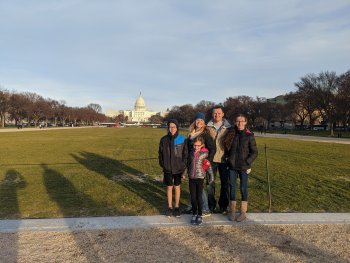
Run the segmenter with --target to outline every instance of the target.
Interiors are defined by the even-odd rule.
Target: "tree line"
[[[300,78],[298,82],[294,83],[296,90],[285,95],[270,99],[259,97],[254,98],[247,96],[228,97],[225,101],[218,104],[223,106],[226,118],[232,121],[237,114],[242,113],[248,116],[250,126],[254,128],[264,127],[269,128],[271,123],[278,122],[283,129],[285,123],[289,122],[293,123],[295,127],[309,127],[312,129],[316,121],[329,126],[332,136],[334,127],[338,126],[349,127],[350,107],[350,70],[338,76],[335,72],[324,71],[318,74],[308,74]],[[209,101],[201,101],[194,106],[190,104],[186,104],[181,106],[173,106],[165,120],[177,118],[181,125],[185,126],[190,124],[194,115],[198,111],[205,112],[208,121],[211,117],[211,110],[216,103]],[[158,116],[155,120],[159,120]]]
[[[0,88],[0,127],[4,127],[6,118],[7,120],[14,121],[17,126],[23,122],[37,126],[41,123],[49,124],[50,123],[57,125],[76,125],[80,124],[85,125],[92,125],[94,122],[106,120],[106,116],[101,113],[102,109],[100,105],[92,103],[84,107],[71,107],[67,106],[65,101],[59,101],[48,98],[44,98],[36,93],[26,92],[20,93],[13,91],[12,92]]]
[[[299,81],[294,83],[296,90],[285,95],[270,99],[259,97],[254,98],[247,96],[228,97],[225,101],[219,104],[224,108],[226,118],[232,121],[238,113],[244,113],[249,119],[249,125],[254,128],[261,127],[269,128],[271,123],[279,122],[281,128],[286,123],[292,122],[294,126],[303,127],[307,126],[312,128],[316,122],[329,125],[332,135],[334,126],[349,127],[350,106],[350,69],[341,75],[327,71],[316,74],[312,73],[301,77]],[[59,101],[48,98],[46,99],[37,94],[28,92],[18,93],[0,88],[0,126],[4,127],[6,117],[17,124],[24,120],[37,126],[40,122],[50,123],[91,125],[95,122],[114,121],[128,121],[122,114],[111,119],[101,113],[102,109],[100,105],[92,103],[84,107],[68,107],[64,101]],[[206,114],[208,121],[211,117],[211,110],[217,103],[203,100],[195,105],[189,104],[178,106],[173,106],[165,119],[156,114],[150,118],[150,123],[161,123],[175,117],[182,126],[189,125],[196,112],[200,111]]]

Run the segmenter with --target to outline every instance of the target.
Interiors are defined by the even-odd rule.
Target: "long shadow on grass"
[[[298,227],[294,225],[284,226],[248,225],[237,223],[233,223],[233,227],[226,226],[220,227],[216,227],[211,231],[201,231],[202,227],[196,228],[197,227],[189,228],[189,230],[199,236],[199,240],[205,240],[206,246],[217,254],[227,255],[227,261],[234,262],[286,262],[290,261],[297,262],[347,262],[344,257],[340,257],[339,255],[325,251],[315,245],[311,242],[303,242],[303,238],[306,233],[300,229],[298,232]],[[288,233],[288,227],[295,228],[299,235],[295,238]],[[321,226],[315,226],[319,231],[323,231]],[[317,238],[317,231],[315,234],[311,233],[316,240]],[[326,240],[329,243],[333,244],[332,240]]]
[[[120,247],[131,246],[135,247],[129,252],[136,254],[130,257],[133,258],[138,257],[137,262],[148,262],[149,257],[154,259],[154,253],[161,253],[162,259],[165,263],[167,260],[167,256],[173,256],[175,250],[197,258],[201,262],[205,262],[206,258],[187,247],[186,245],[176,241],[169,235],[158,230],[154,230],[155,235],[157,236],[157,240],[152,240],[142,235],[143,240],[136,240],[131,244],[127,242],[137,233],[133,230],[126,230],[121,232],[122,237],[117,240],[110,239],[112,235],[120,236],[120,234],[113,234],[105,230],[97,230],[95,231],[73,231],[71,232],[80,250],[87,259],[88,262],[129,262],[128,257]],[[89,196],[77,190],[69,180],[64,177],[64,175],[46,165],[42,165],[44,172],[44,182],[49,195],[59,206],[61,212],[65,217],[78,216],[84,215],[84,207],[91,209],[106,205],[94,202]],[[106,160],[112,162],[112,166],[107,166],[104,171],[100,166],[99,172],[103,172],[105,176],[109,175],[107,168],[116,168],[115,160],[111,160],[92,154],[85,153],[86,159],[79,159],[86,164],[94,160],[93,167],[100,165],[105,168]],[[152,191],[159,191],[149,183],[141,186],[141,194],[153,194],[143,189],[149,186]],[[125,184],[126,187],[135,187],[135,191],[140,188],[132,185]],[[119,172],[127,167],[122,167],[115,171]],[[170,245],[162,248],[163,242]],[[129,234],[122,236],[125,231],[129,231]],[[129,168],[128,172],[137,170]]]
[[[17,191],[26,187],[26,183],[21,174],[17,171],[13,169],[6,170],[5,178],[0,181],[0,217],[8,219],[17,219],[21,217],[18,201],[18,195]],[[6,246],[2,246],[2,254],[4,255],[3,262],[17,262],[18,246],[18,233],[6,233],[7,239],[0,242]],[[12,225],[12,227],[18,228],[20,225]]]
[[[102,175],[116,183],[121,185],[130,191],[134,193],[158,210],[159,212],[165,209],[165,194],[164,187],[161,182],[155,180],[146,176],[140,171],[124,164],[120,161],[89,152],[81,152],[80,156],[76,155],[72,155],[76,160],[90,170],[98,173]],[[144,211],[137,211],[142,213]],[[137,204],[135,204],[136,208]]]
[[[106,204],[96,202],[87,195],[77,190],[71,182],[62,174],[55,170],[48,167],[47,165],[43,164],[42,167],[44,171],[43,176],[45,185],[50,198],[58,204],[60,211],[64,217],[75,217],[84,216],[93,214],[98,212],[93,209],[98,209],[98,207],[104,207]],[[88,260],[88,262],[104,262],[99,256],[99,251],[94,248],[95,243],[84,231],[78,234],[72,231],[72,235],[73,235],[77,244]]]

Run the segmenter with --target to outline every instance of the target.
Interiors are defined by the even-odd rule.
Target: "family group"
[[[256,143],[254,135],[247,127],[247,117],[242,114],[236,115],[232,125],[224,116],[224,108],[220,105],[212,107],[212,118],[207,124],[204,112],[196,112],[193,122],[190,126],[187,136],[179,135],[179,122],[175,119],[170,119],[167,124],[167,135],[161,138],[158,151],[159,163],[163,170],[164,176],[163,182],[167,187],[167,197],[168,207],[166,215],[180,217],[181,213],[180,209],[181,183],[182,179],[189,179],[190,200],[189,209],[192,213],[191,224],[199,225],[203,224],[203,217],[211,213],[218,212],[228,215],[229,220],[240,222],[245,220],[248,207],[248,175],[251,170],[251,166],[258,154]],[[221,184],[219,199],[217,203],[215,196],[215,177],[218,172]],[[237,204],[236,191],[238,178],[241,197],[240,208],[240,213],[236,216],[236,208]],[[175,204],[173,205],[173,191]]]

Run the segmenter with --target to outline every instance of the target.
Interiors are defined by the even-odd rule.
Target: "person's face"
[[[175,124],[174,123],[170,123],[169,126],[169,130],[172,135],[175,135],[177,131],[177,128]]]
[[[244,130],[247,123],[246,119],[243,117],[237,117],[236,120],[236,122],[235,122],[238,129],[239,130]]]
[[[195,122],[195,124],[196,128],[200,129],[204,127],[205,123],[203,119],[197,119]]]
[[[202,142],[196,141],[193,146],[195,150],[195,152],[199,152],[203,146],[201,143]]]
[[[217,108],[219,109],[214,109],[212,115],[212,117],[215,123],[221,122],[224,116],[224,113],[221,108]]]

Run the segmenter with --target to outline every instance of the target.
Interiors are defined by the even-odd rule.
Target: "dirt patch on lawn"
[[[209,226],[138,229],[116,230],[92,230],[86,231],[0,233],[0,256],[1,262],[350,262],[350,225],[257,225],[223,226]]]

